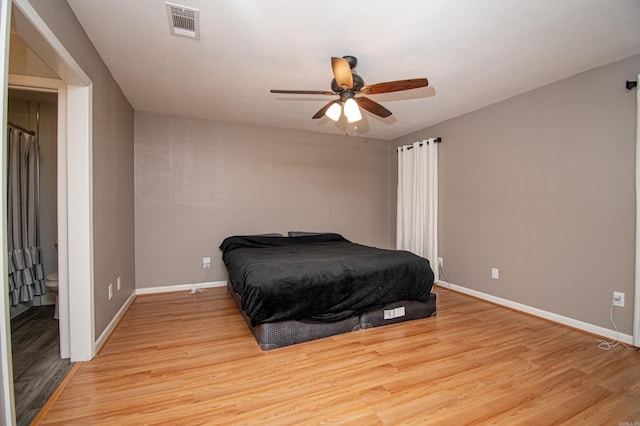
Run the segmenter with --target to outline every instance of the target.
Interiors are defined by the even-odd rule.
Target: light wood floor
[[[543,425],[549,424],[610,425],[640,422],[640,352],[617,347],[610,351],[598,350],[595,337],[443,289],[438,289],[438,317],[349,333],[265,352],[261,351],[223,288],[215,288],[193,296],[186,292],[138,297],[99,355],[93,361],[82,364],[40,424],[48,424],[261,424],[422,424],[437,425],[520,424]]]

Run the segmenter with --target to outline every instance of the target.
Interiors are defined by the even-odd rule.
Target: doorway
[[[61,352],[73,361],[91,360],[95,354],[93,279],[92,164],[92,81],[50,30],[28,0],[1,0],[0,23],[0,35],[4,50],[9,48],[9,21],[13,22],[16,33],[32,48],[40,58],[45,58],[62,80],[8,75],[7,56],[0,57],[0,83],[3,87],[2,111],[5,118],[8,85],[41,88],[58,92],[58,215],[59,289],[61,322]],[[2,290],[0,311],[0,364],[1,396],[0,423],[15,424],[15,415],[11,349],[7,295]],[[0,256],[0,270],[4,271],[2,277],[3,289],[8,289],[6,273],[7,267],[5,258]],[[2,145],[6,147],[6,120],[2,120]],[[0,241],[6,241],[5,230],[0,226]],[[0,176],[0,184],[4,186],[6,177]],[[65,325],[61,318],[66,315]],[[75,327],[68,327],[72,321]]]
[[[59,172],[57,185],[58,225],[58,265],[60,329],[61,354],[63,358],[70,358],[72,362],[90,360],[95,354],[93,279],[92,150],[92,84],[91,80],[51,31],[28,0],[12,0],[12,30],[49,68],[59,79],[55,79],[42,74],[32,76],[25,72],[19,74],[9,73],[8,82],[10,86],[42,91],[53,91],[58,93],[57,162]]]
[[[22,212],[20,200],[34,200],[28,215],[36,219],[29,226],[31,250],[36,252],[38,265],[28,271],[36,272],[28,275],[40,281],[32,286],[37,292],[14,290],[10,308],[11,324],[11,337],[16,417],[17,424],[29,424],[37,414],[72,366],[68,359],[61,359],[57,306],[56,276],[58,268],[57,243],[57,93],[9,88],[8,95],[7,117],[12,133],[10,152],[17,157],[13,160],[9,158],[9,166],[22,164],[20,152],[27,147],[32,147],[28,153],[35,158],[31,162],[31,173],[21,175],[29,169],[16,170],[8,175],[14,197],[9,197],[8,209],[14,212]],[[14,238],[23,234],[20,230],[26,216],[18,216],[14,214],[8,224],[8,231],[14,244],[24,245]],[[16,270],[14,265],[12,277],[14,284],[25,281],[23,271]],[[19,185],[25,176],[36,177],[36,182],[27,186]],[[21,254],[20,249],[9,253]],[[24,193],[27,187],[32,194]]]
[[[8,109],[7,120],[35,133],[40,149],[40,187],[39,226],[39,244],[45,278],[54,273],[58,274],[58,283],[67,284],[62,275],[66,276],[65,264],[67,266],[65,228],[58,225],[64,217],[65,186],[64,169],[65,162],[60,160],[60,152],[64,151],[65,143],[64,133],[65,103],[64,83],[52,69],[48,67],[20,36],[16,31],[12,31],[10,37],[9,62],[9,87],[7,103]],[[59,323],[59,345],[61,358],[69,358],[69,318],[64,288],[61,297],[48,294],[34,298],[33,302],[12,306],[10,314],[12,318],[32,305],[37,306],[53,302],[56,306]]]

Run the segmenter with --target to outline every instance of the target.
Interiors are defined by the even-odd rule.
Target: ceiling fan
[[[359,108],[360,107],[384,119],[392,114],[388,109],[376,102],[364,96],[355,96],[362,94],[370,95],[408,90],[428,86],[428,78],[419,78],[380,83],[371,85],[365,85],[363,78],[353,71],[357,64],[357,58],[353,56],[345,56],[341,58],[332,57],[331,62],[334,78],[331,83],[331,91],[299,90],[271,90],[271,93],[287,94],[322,95],[339,96],[339,99],[332,100],[317,112],[312,118],[317,119],[325,115],[336,122],[343,111],[349,123],[358,121],[362,118]]]

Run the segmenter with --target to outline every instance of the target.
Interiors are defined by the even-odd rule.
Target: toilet
[[[57,272],[47,274],[45,282],[45,287],[50,291],[56,294],[56,300],[54,314],[54,319],[59,319],[58,296],[58,276]]]

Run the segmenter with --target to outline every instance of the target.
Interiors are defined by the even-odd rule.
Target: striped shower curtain
[[[39,214],[38,209],[39,187],[39,146],[36,138],[33,134],[9,125],[8,130],[8,169],[7,208],[8,212],[7,233],[9,286],[10,300],[12,305],[33,300],[34,296],[45,294],[45,277],[39,245]]]

